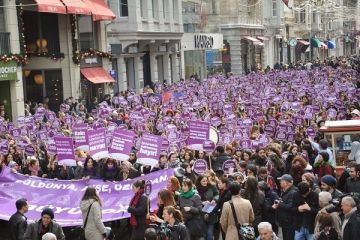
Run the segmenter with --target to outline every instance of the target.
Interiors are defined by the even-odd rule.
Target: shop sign
[[[223,35],[218,33],[185,33],[182,38],[181,41],[181,48],[185,51],[193,50],[210,49],[222,49],[224,44],[223,41]]]
[[[102,67],[102,58],[98,56],[90,56],[92,57],[87,57],[81,60],[80,65],[81,68],[92,67]]]
[[[212,36],[204,35],[196,35],[194,36],[195,48],[198,49],[212,49],[212,48],[214,44],[214,38]]]
[[[7,63],[0,61],[0,81],[11,80],[16,80],[17,78],[17,67],[18,67],[16,62],[14,61],[7,62]]]

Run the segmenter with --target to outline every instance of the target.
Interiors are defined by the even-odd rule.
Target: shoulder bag
[[[236,226],[238,233],[239,240],[255,240],[255,232],[253,227],[249,224],[245,224],[241,225],[239,224],[235,209],[234,205],[232,201],[229,201],[232,211],[233,216]]]
[[[92,206],[94,202],[89,206],[89,209],[88,209],[84,224],[83,226],[80,226],[74,229],[72,232],[74,234],[74,238],[77,240],[86,240],[85,235],[85,230],[87,223],[90,211]]]

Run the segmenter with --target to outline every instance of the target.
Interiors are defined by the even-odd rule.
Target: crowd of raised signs
[[[81,104],[76,104],[68,100],[62,104],[58,113],[47,109],[47,104],[38,104],[13,122],[0,117],[0,163],[19,173],[46,178],[66,180],[88,178],[92,178],[116,181],[130,179],[162,169],[175,168],[178,175],[184,175],[194,183],[198,181],[198,177],[208,173],[212,180],[208,182],[216,185],[216,176],[228,175],[244,184],[248,176],[255,176],[258,181],[265,181],[271,189],[281,192],[278,177],[290,173],[296,186],[303,180],[305,172],[309,181],[316,186],[324,175],[333,175],[336,163],[327,143],[318,129],[328,120],[341,120],[360,119],[358,72],[351,68],[341,67],[319,66],[312,69],[295,70],[289,69],[284,71],[270,70],[266,73],[252,73],[238,77],[232,76],[227,78],[222,75],[212,76],[201,81],[193,79],[178,82],[171,85],[157,84],[152,88],[145,88],[141,95],[131,91],[106,98],[101,102],[94,101],[88,108]],[[259,213],[254,208],[257,223],[267,220],[275,225],[275,220]],[[204,190],[199,188],[199,193],[204,195]],[[206,196],[201,196],[202,200],[206,202]]]

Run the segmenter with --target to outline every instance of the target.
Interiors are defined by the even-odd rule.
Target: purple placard
[[[73,121],[73,117],[68,115],[64,117],[64,123],[70,126],[71,126]]]
[[[229,174],[230,170],[231,169],[235,170],[236,168],[236,162],[233,160],[228,160],[223,163],[223,168],[224,174]]]
[[[14,128],[8,132],[15,138],[17,138],[21,136],[21,129],[19,128]]]
[[[265,125],[264,130],[265,134],[266,134],[270,136],[271,136],[275,133],[275,129],[274,126],[270,125]]]
[[[187,140],[188,148],[195,150],[202,150],[202,145],[204,141],[209,139],[210,125],[210,123],[201,121],[190,121],[189,128],[189,136]]]
[[[215,148],[215,143],[213,141],[209,140],[205,140],[203,143],[203,151],[207,152],[208,153],[213,152]]]
[[[276,136],[275,136],[277,140],[282,141],[287,141],[287,135],[286,131],[280,131],[278,132],[277,132]]]
[[[242,149],[251,149],[252,146],[251,141],[252,140],[247,139],[243,139],[242,141],[241,139],[239,143]]]
[[[134,146],[135,134],[131,131],[118,128],[116,129],[115,129],[113,133],[113,137],[109,148],[109,154],[111,158],[121,161],[126,160],[128,160],[133,144]]]
[[[17,122],[18,126],[23,126],[25,123],[25,117],[24,116],[20,116],[17,118]]]
[[[81,226],[83,222],[81,211],[75,211],[74,203],[80,203],[85,190],[89,186],[96,186],[99,192],[100,198],[104,200],[102,207],[102,221],[109,222],[116,220],[129,218],[130,214],[127,211],[130,202],[134,195],[130,187],[138,180],[151,180],[152,191],[149,197],[150,203],[150,212],[158,208],[157,204],[158,200],[158,192],[166,188],[169,177],[173,175],[174,171],[173,169],[162,170],[129,180],[118,182],[111,182],[93,179],[72,181],[66,180],[56,180],[26,176],[12,173],[9,168],[3,167],[0,176],[0,196],[7,196],[6,201],[0,201],[0,208],[1,210],[0,219],[8,221],[11,215],[16,211],[15,202],[21,198],[26,198],[31,203],[28,211],[26,215],[29,221],[32,222],[39,219],[39,213],[45,206],[54,206],[54,211],[56,215],[56,222],[63,227],[76,226]]]
[[[137,162],[144,165],[149,165],[153,167],[157,165],[161,150],[163,141],[162,137],[146,133],[143,135],[141,139],[140,148],[138,155]]]
[[[75,148],[79,149],[83,151],[89,151],[89,146],[87,142],[86,135],[88,127],[88,124],[86,123],[78,123],[73,126],[73,131],[75,146]]]
[[[73,139],[70,137],[54,137],[55,144],[56,148],[58,163],[59,165],[76,166],[75,156],[74,152]]]
[[[8,154],[9,148],[9,144],[6,142],[2,142],[0,146],[0,154]]]
[[[296,138],[296,134],[294,133],[287,133],[287,141],[290,142],[294,142]]]
[[[193,170],[196,174],[200,175],[204,174],[207,171],[208,167],[207,165],[207,161],[203,159],[199,159],[195,161],[193,165]]]
[[[97,128],[99,129],[89,130],[88,129],[86,137],[89,147],[89,151],[91,156],[96,160],[98,160],[102,158],[106,158],[109,156],[107,147],[106,142],[106,129],[104,128]]]
[[[33,146],[29,144],[29,146],[28,144],[25,148],[25,152],[28,157],[35,156],[35,152],[36,153],[34,148]]]
[[[308,136],[313,138],[314,137],[316,136],[316,133],[314,128],[312,127],[308,127],[306,131],[306,132]]]

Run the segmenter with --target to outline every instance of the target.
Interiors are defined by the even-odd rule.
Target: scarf
[[[141,197],[144,192],[144,189],[141,189],[137,192],[136,192],[132,199],[131,198],[130,205],[132,207],[136,207],[139,203]],[[135,214],[131,213],[130,222],[131,226],[138,226],[138,224]]]
[[[208,186],[203,187],[205,186],[199,186],[197,189],[198,192],[201,198],[201,201],[205,201],[207,200],[205,194],[208,188],[206,187]]]
[[[185,192],[182,191],[180,194],[181,199],[182,198],[189,199],[194,196],[197,192],[195,188],[190,189],[189,191]]]

